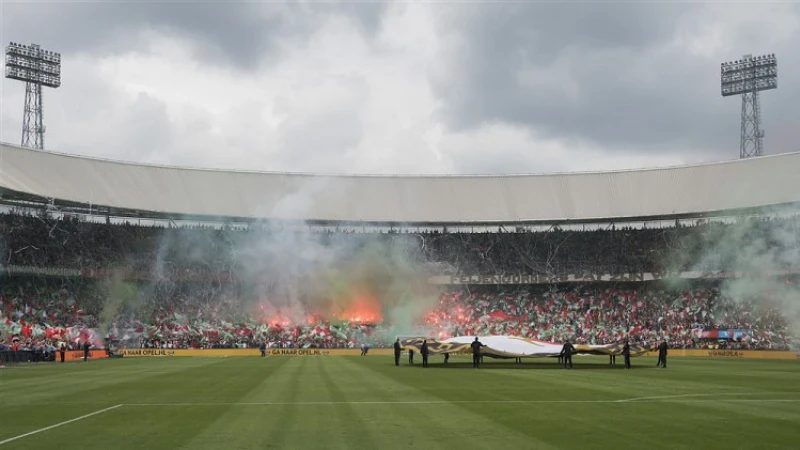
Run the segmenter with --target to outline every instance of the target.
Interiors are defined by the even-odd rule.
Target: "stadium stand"
[[[792,345],[792,320],[776,301],[781,286],[792,286],[799,270],[800,220],[792,214],[800,197],[800,182],[795,175],[800,153],[733,162],[644,171],[585,174],[490,177],[339,177],[211,171],[143,166],[22,149],[4,144],[0,149],[0,200],[6,207],[0,218],[0,352],[4,358],[50,360],[58,342],[135,347],[198,348],[253,346],[265,341],[277,347],[329,347],[386,346],[397,332],[390,321],[367,317],[329,317],[310,308],[286,314],[272,306],[259,309],[260,298],[278,293],[272,271],[296,274],[319,273],[319,257],[267,261],[278,251],[337,248],[335,258],[348,262],[377,245],[402,250],[404,264],[422,267],[439,294],[419,311],[413,326],[438,338],[464,334],[506,334],[558,342],[568,338],[580,343],[611,343],[628,335],[640,342],[666,337],[674,348],[715,347],[785,349]],[[771,283],[736,299],[726,293],[723,280],[741,277],[742,242],[757,243],[759,275]],[[667,272],[684,281],[679,286],[668,281]],[[304,219],[300,225],[279,219]]]

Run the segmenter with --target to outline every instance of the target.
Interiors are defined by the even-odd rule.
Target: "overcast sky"
[[[0,42],[36,43],[63,54],[63,87],[45,92],[46,147],[55,151],[149,163],[258,170],[368,173],[505,173],[602,170],[733,159],[738,158],[740,99],[720,97],[719,64],[746,54],[777,53],[779,64],[779,89],[762,94],[761,104],[767,154],[800,151],[800,3],[750,3],[516,2],[376,3],[181,2],[0,2]],[[0,140],[19,144],[25,84],[2,79]]]

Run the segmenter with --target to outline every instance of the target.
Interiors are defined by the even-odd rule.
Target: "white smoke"
[[[223,230],[164,230],[152,266],[152,278],[162,292],[164,283],[169,283],[170,272],[167,268],[181,261],[208,267],[209,274],[223,269],[231,271],[237,287],[216,291],[216,301],[236,302],[235,307],[243,313],[277,316],[297,324],[306,323],[307,313],[313,312],[325,318],[336,319],[336,314],[355,308],[378,313],[392,334],[409,333],[423,313],[436,305],[437,297],[427,282],[430,272],[424,261],[423,240],[412,234],[370,232],[352,233],[347,224],[341,224],[339,230],[325,229],[305,220],[327,205],[325,199],[347,194],[346,178],[330,177],[311,177],[297,189],[258,214],[272,219],[241,225],[241,230],[227,232]]]
[[[742,218],[731,224],[711,223],[692,229],[676,248],[679,255],[672,254],[671,263],[686,266],[687,262],[690,270],[706,273],[721,272],[732,275],[720,283],[720,294],[725,299],[755,308],[757,314],[768,314],[769,310],[779,311],[781,316],[789,322],[789,332],[795,336],[800,330],[800,286],[794,276],[800,269],[800,246],[798,230],[798,217],[778,217],[772,210],[765,210],[756,218]],[[780,323],[780,319],[772,318],[773,323]],[[672,267],[679,270],[684,267]]]

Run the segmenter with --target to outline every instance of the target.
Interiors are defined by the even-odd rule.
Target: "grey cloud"
[[[279,164],[283,165],[288,169],[301,165],[315,170],[330,171],[332,167],[339,171],[346,170],[348,152],[355,149],[362,140],[364,131],[360,114],[369,96],[369,87],[365,80],[356,76],[341,76],[330,80],[330,90],[335,93],[334,99],[328,99],[329,104],[319,110],[311,105],[304,105],[298,109],[288,108],[280,98],[275,111],[288,117],[278,126],[279,144],[281,151]]]
[[[443,33],[454,32],[464,40],[452,53],[443,55],[445,68],[434,70],[430,78],[437,96],[445,103],[439,114],[451,129],[463,130],[495,120],[529,127],[554,138],[575,137],[587,139],[607,148],[623,150],[704,152],[732,157],[738,155],[739,104],[735,98],[721,99],[719,92],[719,64],[721,60],[739,55],[720,55],[720,61],[665,50],[675,34],[677,20],[702,12],[698,6],[663,4],[543,4],[510,6],[504,5],[482,6],[454,14]],[[761,100],[766,134],[786,116],[797,124],[800,89],[784,89],[780,94],[766,93]],[[800,71],[795,48],[797,37],[770,51],[784,56],[780,63],[781,78],[794,79]],[[518,78],[526,66],[544,70],[550,77],[539,85],[528,86]],[[755,29],[765,30],[763,22],[742,30],[750,34]],[[800,136],[800,126],[792,132],[795,142]],[[764,40],[754,39],[749,44],[757,45]]]
[[[105,102],[101,97],[94,100],[86,99],[81,106],[85,116],[70,119],[68,126],[82,131],[66,133],[54,133],[53,144],[48,146],[65,152],[118,159],[124,154],[124,159],[145,162],[157,162],[162,160],[161,156],[174,147],[176,138],[165,104],[161,101],[142,93],[127,102]],[[54,127],[64,128],[59,121],[53,120]]]
[[[659,44],[672,35],[674,22],[681,16],[692,12],[691,5],[649,4],[569,3],[562,4],[552,3],[513,4],[503,3],[443,9],[440,14],[445,27],[455,27],[464,30],[468,40],[468,44],[476,53],[485,55],[499,52],[510,64],[518,57],[525,55],[529,60],[546,63],[561,54],[563,50],[571,47],[601,49],[608,48],[617,49],[621,48],[640,49]]]
[[[548,164],[541,164],[535,155],[526,155],[522,152],[518,151],[506,151],[493,149],[490,155],[480,152],[471,152],[453,156],[453,166],[457,173],[470,174],[501,174],[518,173],[522,171],[536,173],[541,173],[564,170],[562,166],[556,166]],[[536,164],[531,163],[536,160]]]
[[[15,3],[3,4],[1,18],[4,39],[26,43],[33,42],[63,53],[77,52],[114,53],[130,49],[137,45],[136,37],[139,32],[149,29],[174,34],[194,41],[199,47],[198,57],[246,69],[253,69],[264,63],[268,64],[280,55],[280,48],[287,42],[302,43],[330,13],[348,16],[368,36],[379,30],[380,21],[386,6],[382,4],[371,4],[358,8],[346,3],[307,5],[300,3],[254,3],[224,2],[214,3],[174,2],[160,3],[112,0],[107,2],[65,3]]]
[[[44,93],[44,119],[47,129],[45,136],[46,148],[61,152],[146,162],[154,160],[174,147],[176,136],[165,103],[144,93],[129,97],[117,94],[99,74],[83,71],[81,77],[71,77],[70,89],[48,90]],[[2,99],[0,141],[18,144],[20,139],[24,92],[20,83],[4,90]]]
[[[346,158],[347,152],[354,149],[362,139],[363,131],[358,110],[348,109],[341,109],[312,115],[302,119],[290,119],[282,128],[280,142],[281,151],[278,163],[282,165],[284,170],[289,170],[293,167],[302,166],[314,171],[330,172],[332,167],[341,172],[346,166]]]

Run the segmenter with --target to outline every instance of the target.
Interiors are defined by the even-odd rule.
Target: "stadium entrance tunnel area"
[[[574,370],[513,370],[507,361],[487,360],[484,367],[493,369],[432,370],[406,364],[395,367],[393,357],[377,357],[171,358],[165,357],[106,359],[81,363],[30,365],[7,368],[1,372],[0,449],[59,448],[69,441],[84,450],[114,449],[327,448],[495,448],[500,441],[506,447],[539,449],[582,448],[640,449],[644,441],[652,449],[701,448],[738,448],[783,449],[796,448],[800,423],[800,360],[779,361],[737,358],[674,358],[667,369],[656,369],[654,357],[635,358],[633,371],[610,367],[606,356],[577,357]],[[524,364],[529,367],[556,368],[554,361],[540,359]],[[468,364],[469,356],[453,356],[450,363]]]

